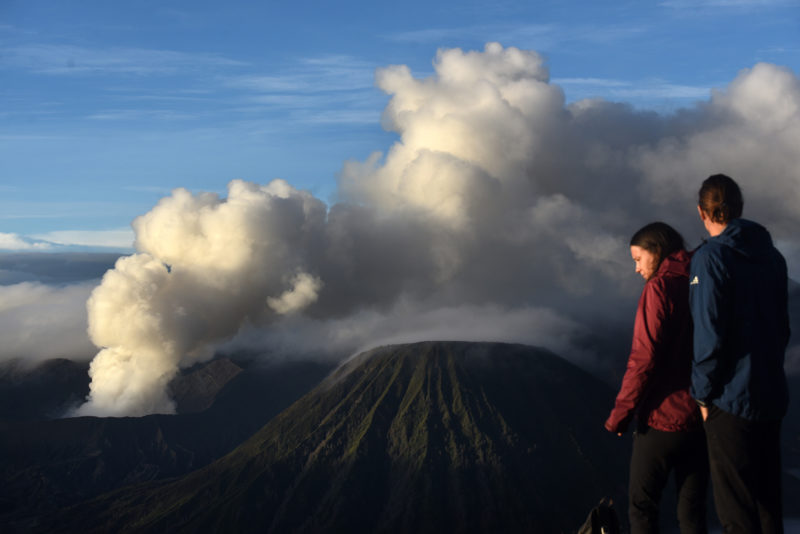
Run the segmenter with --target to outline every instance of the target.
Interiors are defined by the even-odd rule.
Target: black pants
[[[707,435],[714,499],[717,514],[726,534],[783,534],[782,514],[780,433],[781,420],[763,421],[748,421],[712,406],[704,426]]]
[[[630,470],[629,493],[629,517],[632,534],[659,533],[659,508],[663,490],[667,483],[670,473],[674,471],[677,493],[677,517],[682,534],[707,534],[706,509],[706,499],[708,483],[708,459],[704,434],[700,430],[692,432],[667,432],[647,428],[635,434]]]

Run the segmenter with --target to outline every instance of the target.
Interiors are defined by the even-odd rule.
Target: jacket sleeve
[[[719,258],[705,250],[700,249],[691,260],[689,297],[694,329],[692,379],[691,396],[702,403],[709,403],[720,394],[718,379],[720,368],[725,362],[721,360],[731,312],[729,278]]]
[[[669,312],[669,301],[666,296],[665,288],[662,280],[652,280],[646,283],[637,309],[631,350],[622,384],[616,399],[614,408],[605,424],[605,428],[611,432],[625,432],[650,384],[658,355],[658,348],[663,345],[664,322]]]

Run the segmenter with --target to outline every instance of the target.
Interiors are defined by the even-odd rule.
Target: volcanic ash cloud
[[[552,83],[540,54],[490,43],[482,51],[442,50],[437,54],[432,77],[416,79],[406,66],[392,66],[376,72],[377,86],[391,96],[381,122],[399,138],[385,154],[377,152],[363,162],[345,162],[340,177],[338,203],[330,206],[280,180],[263,186],[241,181],[231,182],[227,198],[178,190],[134,222],[138,254],[119,261],[88,300],[90,337],[101,350],[92,364],[91,396],[80,414],[133,415],[174,410],[165,386],[180,368],[210,357],[213,345],[261,328],[265,341],[288,324],[318,325],[323,339],[353,339],[367,345],[369,336],[361,333],[339,335],[331,329],[359,330],[350,318],[369,317],[379,338],[413,340],[406,328],[429,334],[442,329],[422,327],[397,310],[412,309],[419,317],[463,319],[465,313],[437,314],[436,310],[489,310],[479,331],[548,346],[546,337],[533,339],[519,317],[549,317],[551,324],[585,326],[585,322],[631,312],[641,283],[633,273],[626,242],[636,229],[659,218],[679,228],[692,246],[703,233],[694,209],[698,184],[711,173],[726,172],[742,184],[746,200],[745,215],[768,225],[777,239],[796,251],[800,225],[800,150],[800,82],[788,69],[762,63],[741,72],[727,88],[714,91],[707,102],[667,117],[596,99],[566,104],[562,89]],[[559,329],[559,339],[569,339],[572,326]]]
[[[266,322],[271,315],[296,313],[315,300],[321,284],[312,274],[305,272],[303,243],[312,243],[314,234],[320,232],[325,218],[325,205],[308,194],[299,192],[279,180],[265,186],[236,181],[230,183],[226,199],[208,193],[193,195],[182,188],[160,202],[151,212],[134,220],[137,254],[120,259],[113,270],[107,273],[88,301],[89,332],[92,343],[103,348],[91,363],[91,391],[88,401],[78,412],[82,415],[137,415],[173,412],[175,407],[166,394],[166,385],[179,369],[210,357],[209,343],[233,336],[244,322]]]

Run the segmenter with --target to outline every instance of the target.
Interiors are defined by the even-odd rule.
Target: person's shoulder
[[[724,277],[727,270],[725,263],[725,246],[715,240],[711,239],[706,241],[694,251],[690,264],[690,270],[689,274],[690,286],[696,286],[705,275],[711,274],[714,278]]]
[[[708,262],[710,258],[719,256],[720,252],[720,244],[711,240],[704,240],[697,248],[692,251],[691,256],[690,265],[693,269],[696,265]]]

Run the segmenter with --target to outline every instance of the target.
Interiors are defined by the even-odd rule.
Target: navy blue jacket
[[[784,368],[784,357],[790,334],[788,311],[788,283],[786,261],[774,247],[768,231],[757,223],[743,219],[733,219],[720,235],[710,238],[694,252],[690,268],[690,305],[694,326],[694,357],[691,394],[695,399],[712,404],[725,411],[749,420],[779,419],[785,415],[788,407],[788,392]]]

